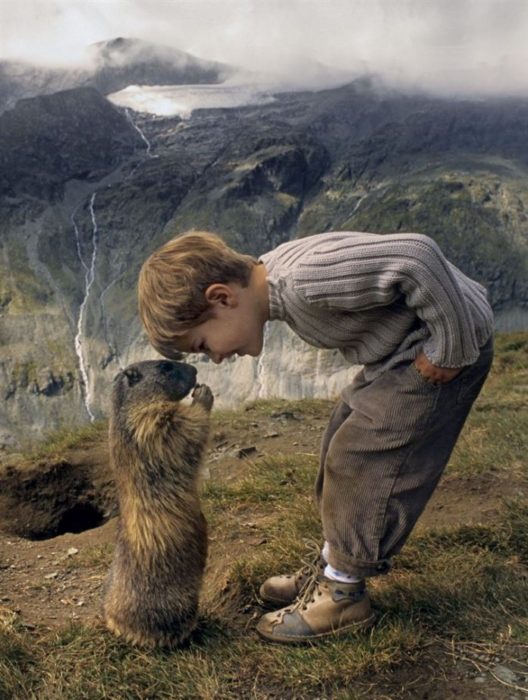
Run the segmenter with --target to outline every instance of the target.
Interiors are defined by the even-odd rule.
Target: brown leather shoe
[[[303,593],[293,605],[274,612],[265,614],[258,623],[256,628],[259,635],[270,641],[285,643],[305,643],[331,637],[354,630],[368,627],[373,624],[375,617],[371,610],[369,597],[363,581],[356,583],[343,583],[330,580],[320,575],[314,578],[307,584]]]
[[[303,567],[293,574],[276,575],[269,578],[262,584],[259,590],[260,599],[268,606],[284,606],[293,604],[304,588],[309,578],[313,575],[315,565],[316,575],[322,574],[326,563],[318,553],[316,560],[313,564],[307,564]]]

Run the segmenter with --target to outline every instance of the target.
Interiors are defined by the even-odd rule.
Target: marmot
[[[109,429],[110,458],[115,477],[120,514],[115,554],[104,586],[103,614],[106,625],[112,632],[135,644],[150,647],[179,645],[188,637],[196,624],[199,594],[207,553],[207,524],[201,511],[199,495],[199,471],[209,432],[209,415],[213,402],[211,390],[205,385],[196,385],[196,368],[185,363],[169,361],[146,361],[130,365],[115,377],[112,395],[112,410]],[[192,404],[179,403],[194,388]]]

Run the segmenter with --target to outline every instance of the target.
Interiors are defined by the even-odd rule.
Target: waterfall
[[[85,358],[83,337],[86,308],[90,293],[95,277],[95,268],[97,256],[98,232],[98,228],[94,208],[96,193],[92,193],[89,206],[92,224],[92,251],[90,265],[86,264],[82,252],[79,230],[75,221],[75,211],[72,215],[72,222],[75,234],[77,251],[81,264],[85,271],[84,286],[84,297],[80,306],[77,327],[77,333],[74,341],[75,349],[78,359],[82,380],[81,391],[86,409],[91,421],[95,421],[95,417],[91,409],[91,395],[89,383],[88,368]]]
[[[256,362],[256,373],[257,389],[256,394],[257,398],[266,398],[268,394],[266,364],[266,353],[270,329],[268,323],[265,323],[263,331],[263,345],[262,350]]]
[[[128,108],[126,108],[125,111],[127,118],[133,127],[137,132],[145,144],[146,146],[146,153],[147,157],[154,157],[151,152],[151,143],[145,135],[143,131],[136,123],[133,119]]]
[[[367,198],[368,194],[369,193],[366,193],[359,198],[354,207],[350,215],[351,216],[356,213],[363,201]]]

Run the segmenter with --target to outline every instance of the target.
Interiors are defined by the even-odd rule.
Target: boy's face
[[[205,293],[210,305],[211,317],[178,336],[178,340],[175,344],[177,350],[194,353],[205,353],[217,364],[234,355],[247,355],[256,356],[261,353],[263,342],[263,329],[266,319],[251,288],[245,288],[236,283],[212,284]]]

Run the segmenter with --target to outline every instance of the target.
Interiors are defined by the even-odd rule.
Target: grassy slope
[[[528,193],[524,171],[516,171],[511,163],[480,160],[474,162],[468,157],[463,167],[448,160],[437,165],[431,164],[400,177],[393,176],[361,186],[345,178],[333,180],[305,207],[299,221],[298,234],[304,235],[323,230],[342,230],[371,231],[381,233],[414,231],[429,235],[437,241],[447,258],[472,277],[483,282],[488,289],[494,306],[500,308],[514,298],[518,303],[526,294],[528,259],[528,229],[527,225]]]
[[[425,677],[440,684],[453,667],[453,659],[462,659],[484,671],[492,669],[499,659],[527,681],[528,621],[528,490],[523,488],[515,499],[504,503],[497,519],[470,526],[455,522],[443,529],[418,528],[397,560],[391,576],[373,582],[372,595],[379,621],[370,633],[305,648],[286,648],[261,643],[252,632],[254,621],[244,614],[244,607],[252,605],[260,581],[273,572],[297,566],[303,551],[302,537],[319,537],[318,521],[310,500],[316,457],[278,455],[249,463],[241,478],[208,485],[203,498],[211,532],[228,540],[244,512],[265,530],[266,545],[226,557],[225,566],[229,583],[206,597],[199,632],[188,648],[170,653],[147,653],[129,648],[99,629],[77,626],[55,632],[25,629],[15,621],[0,619],[0,699],[100,698],[291,698],[421,697],[419,684],[399,691],[404,679]],[[527,483],[528,419],[528,334],[500,336],[499,351],[492,374],[454,453],[446,479],[478,480],[487,475]],[[486,697],[509,697],[514,689],[499,685],[505,693]],[[470,693],[459,697],[481,697]]]

